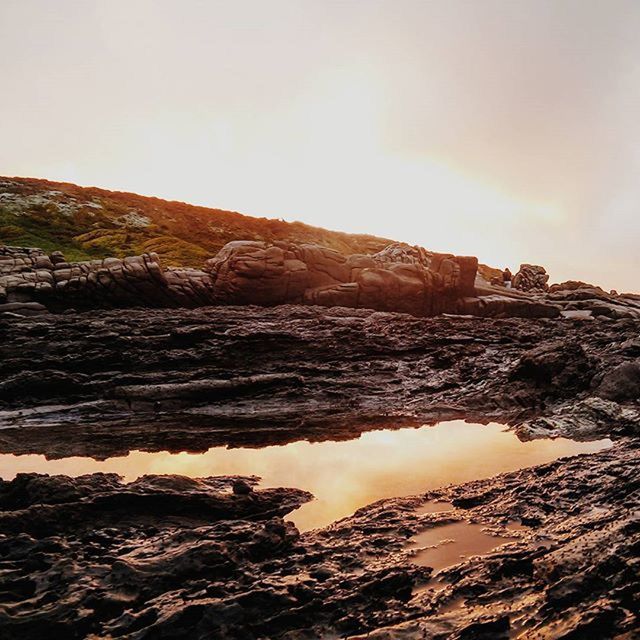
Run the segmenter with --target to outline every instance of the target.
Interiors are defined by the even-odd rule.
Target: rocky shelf
[[[98,474],[76,478],[24,474],[9,482],[0,482],[0,545],[2,576],[0,623],[3,638],[202,638],[376,638],[490,639],[499,638],[610,638],[631,640],[638,629],[638,598],[640,594],[640,470],[637,440],[627,440],[608,450],[421,495],[380,501],[333,525],[301,535],[282,517],[311,496],[295,489],[254,490],[252,478],[209,478],[193,480],[177,476],[148,476],[124,485],[114,475]],[[419,531],[453,522],[481,524],[498,537],[495,551],[466,559],[433,575],[431,568],[416,563],[407,543]],[[438,513],[422,513],[422,504],[435,500],[449,501],[454,509]]]
[[[285,517],[312,497],[298,488],[260,489],[255,477],[146,476],[127,485],[111,473],[76,477],[24,474],[0,483],[0,635],[3,638],[637,638],[640,599],[640,319],[636,297],[603,292],[582,282],[549,287],[538,270],[525,268],[518,282],[529,291],[510,291],[481,281],[474,275],[472,296],[456,257],[443,258],[439,263],[401,263],[406,247],[388,249],[384,266],[355,267],[345,256],[338,260],[341,270],[349,266],[349,283],[313,285],[310,266],[320,259],[297,260],[306,267],[302,298],[289,305],[290,281],[284,299],[251,299],[238,280],[221,301],[217,278],[234,283],[239,270],[268,263],[264,253],[286,257],[268,247],[242,244],[239,256],[233,246],[207,270],[198,271],[206,304],[185,304],[191,293],[170,294],[161,305],[152,301],[190,277],[163,268],[151,258],[85,266],[35,252],[23,271],[5,261],[3,313],[0,313],[0,453],[42,453],[51,458],[81,455],[102,459],[132,450],[203,451],[216,444],[260,446],[308,438],[309,440],[352,438],[368,428],[428,424],[451,418],[510,424],[522,439],[564,436],[582,440],[610,437],[615,445],[599,452],[410,497],[385,499],[325,528],[300,534]],[[496,549],[436,571],[418,561],[409,541],[427,529],[457,522],[480,525],[497,538]],[[427,305],[401,313],[380,303],[334,305],[347,298],[326,298],[327,304],[309,294],[329,291],[340,297],[369,268],[376,283],[419,275],[422,289],[407,299]],[[145,274],[125,302],[115,294],[86,295],[91,272],[106,292],[118,289],[113,282],[137,272]],[[542,305],[555,311],[549,317],[474,317],[501,308],[498,315],[518,315],[517,305]],[[451,510],[429,512],[425,504],[443,500]],[[156,278],[142,300],[136,287]]]

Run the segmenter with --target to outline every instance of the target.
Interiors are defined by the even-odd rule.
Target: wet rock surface
[[[636,343],[640,330],[640,322],[633,320],[484,320],[455,317],[417,318],[407,315],[340,308],[281,306],[273,308],[247,307],[213,307],[197,309],[101,311],[0,320],[0,453],[43,453],[51,457],[86,455],[102,458],[125,453],[130,449],[203,451],[217,444],[260,446],[300,439],[346,439],[367,428],[426,424],[461,417],[478,422],[495,421],[517,425],[521,437],[571,435],[572,430],[587,438],[638,435],[639,420]]]
[[[75,479],[22,474],[11,482],[0,482],[0,626],[3,638],[290,638],[346,637],[399,638],[631,638],[638,627],[640,524],[640,469],[637,442],[626,441],[609,450],[412,497],[382,500],[328,527],[301,535],[281,518],[311,496],[295,489],[253,490],[254,479],[224,478],[189,479],[173,476],[150,476],[122,485],[114,475],[96,474]],[[497,538],[496,549],[479,557],[464,558],[434,575],[430,567],[414,563],[415,551],[408,543],[419,531],[454,522],[481,524]],[[450,503],[451,510],[423,512],[422,505],[434,500]]]
[[[105,458],[132,450],[203,451],[214,445],[261,446],[292,441],[352,438],[365,429],[431,423],[460,416],[478,422],[497,421],[512,424],[520,437],[613,438],[612,449],[419,495],[381,501],[325,528],[300,535],[286,515],[312,497],[299,489],[260,489],[255,477],[193,478],[151,475],[125,485],[115,475],[97,474],[75,478],[26,474],[0,484],[0,637],[7,638],[355,638],[634,638],[639,626],[640,474],[638,372],[640,321],[633,317],[494,319],[443,316],[432,318],[341,307],[283,305],[271,308],[251,306],[108,310],[0,318],[0,452]],[[497,539],[495,550],[434,572],[427,563],[418,564],[410,540],[426,529],[456,522],[484,525]],[[449,510],[423,509],[434,500],[453,505]]]

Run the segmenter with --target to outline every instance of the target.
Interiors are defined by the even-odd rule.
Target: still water
[[[523,442],[499,424],[478,425],[452,420],[435,426],[366,432],[355,440],[313,443],[302,441],[259,449],[214,447],[201,454],[132,451],[126,456],[97,461],[91,458],[74,457],[50,461],[41,455],[0,455],[0,478],[11,479],[19,472],[77,475],[95,472],[116,472],[128,481],[145,474],[179,474],[195,477],[232,474],[261,476],[263,487],[296,487],[310,491],[317,498],[288,516],[302,531],[326,525],[353,512],[360,507],[382,498],[414,494],[451,483],[460,483],[551,461],[564,456],[595,452],[611,445],[611,441],[576,442],[564,439]]]

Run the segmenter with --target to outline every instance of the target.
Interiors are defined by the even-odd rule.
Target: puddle
[[[441,501],[428,501],[416,509],[415,508],[415,513],[418,515],[447,512],[453,510],[454,508],[453,504],[447,502]]]
[[[129,455],[98,461],[91,458],[76,457],[47,461],[43,455],[0,455],[0,478],[10,479],[20,472],[34,472],[75,476],[95,472],[116,472],[129,481],[145,474],[179,474],[196,477],[232,474],[262,476],[261,486],[296,487],[310,491],[318,498],[287,516],[303,531],[326,525],[353,512],[360,507],[383,498],[421,493],[451,483],[460,483],[551,461],[564,456],[595,452],[611,445],[611,441],[579,442],[563,439],[523,442],[499,424],[479,425],[450,421],[431,427],[370,431],[351,441],[309,443],[304,441],[259,449],[215,447],[202,454],[133,451]],[[447,503],[432,503],[445,509]]]
[[[414,564],[432,567],[435,573],[445,568],[457,564],[470,556],[486,554],[503,544],[518,539],[514,537],[508,537],[492,535],[486,532],[487,525],[462,522],[457,522],[438,526],[425,530],[412,538],[407,548],[420,549],[411,560]]]

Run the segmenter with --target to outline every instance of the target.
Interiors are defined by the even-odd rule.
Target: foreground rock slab
[[[599,454],[579,457],[421,495],[378,502],[333,525],[301,535],[281,518],[311,497],[296,489],[254,489],[256,478],[191,478],[150,476],[122,485],[114,475],[95,474],[74,479],[27,474],[0,485],[0,633],[6,639],[77,638],[308,638],[582,638],[632,638],[637,630],[640,592],[640,459],[637,442],[627,441]],[[453,522],[481,523],[491,533],[512,538],[484,556],[466,558],[434,575],[429,566],[416,565],[408,541],[421,530]],[[450,504],[449,510],[427,513],[422,506],[435,500]]]

